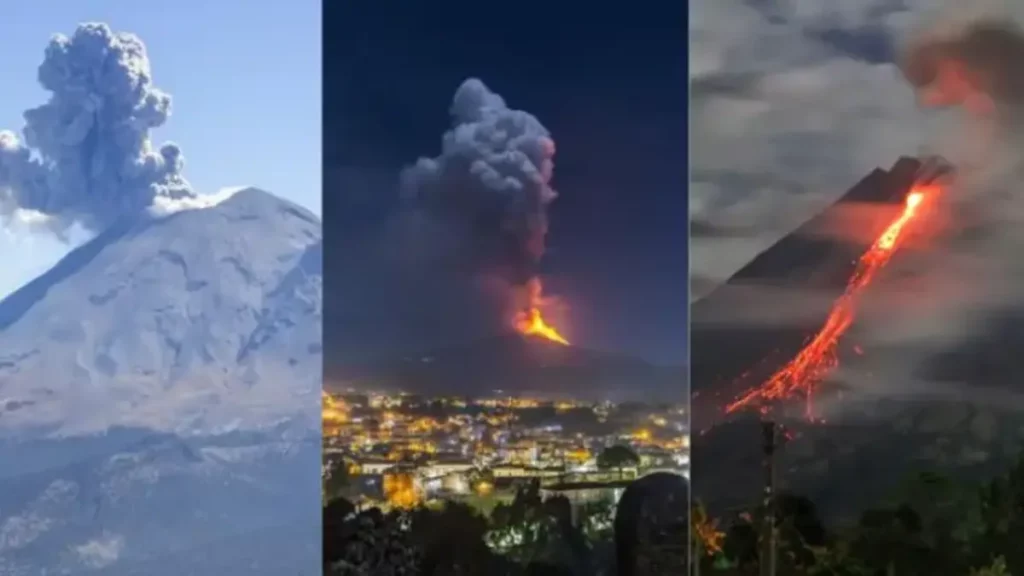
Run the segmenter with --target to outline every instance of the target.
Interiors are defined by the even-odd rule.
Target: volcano
[[[694,405],[695,429],[714,422],[715,415],[740,392],[763,381],[799,352],[805,343],[823,324],[834,302],[843,292],[856,267],[857,259],[900,211],[903,202],[923,164],[913,158],[900,158],[890,170],[875,169],[828,209],[813,218],[760,254],[721,285],[691,306],[691,377]],[[829,235],[824,232],[851,213],[859,213],[864,242]],[[769,317],[772,312],[780,309],[801,311],[782,318]]]
[[[214,206],[166,215],[148,214],[123,220],[69,254],[53,268],[0,303],[0,574],[206,575],[235,573],[277,575],[319,571],[321,332],[321,223],[314,215],[267,192],[250,187]]]
[[[857,223],[864,239],[876,238],[897,217],[924,166],[921,161],[902,157],[890,170],[875,169],[834,204],[764,252],[691,308],[691,328],[694,494],[717,512],[758,503],[761,491],[761,414],[747,412],[727,415],[725,408],[738,394],[767,380],[800,352],[823,325],[869,244],[822,233],[855,213],[862,216]],[[981,478],[998,471],[1019,452],[1022,422],[1011,407],[984,405],[969,398],[919,394],[909,398],[844,397],[842,413],[826,422],[809,423],[793,405],[801,400],[785,402],[770,417],[787,428],[787,442],[776,458],[780,488],[796,491],[813,499],[826,516],[845,517],[892,496],[909,475],[926,469],[965,478]],[[991,385],[994,356],[1005,360],[1009,355],[990,352],[1006,346],[988,346],[989,340],[964,344],[923,369],[952,371],[958,380],[973,385]],[[836,353],[841,363],[857,352],[854,346],[841,341]],[[997,327],[1006,342],[1006,320]],[[1024,336],[1019,323],[1014,340]]]
[[[685,368],[658,366],[633,357],[558,343],[541,337],[507,333],[466,343],[462,345],[362,365],[335,366],[325,376],[328,386],[399,390],[428,395],[490,396],[497,391],[514,394],[535,394],[545,397],[596,400],[658,400],[675,403],[680,401],[679,392],[686,383]]]

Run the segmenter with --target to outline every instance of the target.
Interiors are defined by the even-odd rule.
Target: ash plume
[[[195,196],[182,174],[183,158],[180,149],[171,142],[155,149],[149,133],[164,124],[171,112],[171,97],[154,86],[145,46],[136,35],[114,32],[103,23],[80,24],[71,36],[57,35],[51,39],[38,70],[38,81],[50,95],[47,103],[24,112],[23,139],[11,131],[0,132],[0,216],[6,219],[25,214],[35,215],[40,225],[60,235],[76,224],[92,232],[99,232],[121,217],[136,215],[151,206],[156,199],[178,200]]]
[[[334,209],[345,222],[332,237],[337,248],[331,251],[334,266],[345,267],[325,304],[325,339],[348,355],[340,364],[394,357],[397,350],[415,354],[509,332],[514,327],[515,314],[536,291],[531,291],[545,247],[548,206],[557,196],[551,185],[555,147],[549,131],[532,114],[512,108],[478,79],[469,79],[458,86],[449,109],[451,123],[441,138],[440,154],[411,162],[402,170],[348,166],[327,174],[326,190],[338,190],[337,194],[325,194],[325,201],[342,202],[344,207]]]
[[[443,135],[441,154],[434,158],[422,158],[402,174],[403,191],[412,204],[458,237],[470,239],[469,267],[485,278],[484,283],[500,296],[503,316],[508,317],[520,305],[518,301],[539,293],[537,267],[545,251],[545,239],[548,229],[547,206],[558,196],[551,185],[555,144],[548,131],[537,118],[527,112],[509,108],[501,96],[491,91],[479,79],[468,79],[456,90],[450,110],[453,127]]]
[[[998,113],[997,108],[1004,110],[1024,105],[1024,80],[1015,69],[1024,54],[1024,36],[1019,25],[1010,18],[981,15],[952,15],[925,29],[909,42],[901,60],[901,68],[905,77],[918,91],[924,104],[934,106],[962,106],[977,114]]]
[[[450,110],[453,126],[443,137],[441,155],[435,158],[422,158],[403,174],[404,190],[408,197],[429,213],[448,224],[470,232],[481,241],[479,257],[481,264],[499,263],[514,284],[525,284],[534,274],[536,266],[543,254],[548,226],[547,207],[557,196],[550,184],[553,172],[554,142],[546,128],[530,113],[508,108],[502,97],[489,90],[479,79],[468,79],[457,90]]]

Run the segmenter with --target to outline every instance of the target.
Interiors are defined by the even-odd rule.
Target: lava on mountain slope
[[[832,206],[772,246],[691,308],[692,336],[691,344],[692,372],[695,426],[698,430],[720,421],[722,416],[752,409],[765,413],[782,401],[795,397],[804,400],[807,415],[811,417],[813,392],[837,363],[840,339],[852,323],[862,294],[903,243],[941,189],[941,182],[951,171],[945,162],[901,158],[889,171],[875,169]],[[793,310],[780,299],[790,293],[801,296],[798,315],[767,324],[743,318],[782,306]],[[870,220],[859,221],[858,230],[867,233],[863,242],[820,234],[835,229],[836,221],[849,221],[851,207],[856,214],[871,214]],[[809,292],[828,297],[804,302]],[[858,206],[871,207],[869,212],[859,212]]]
[[[867,290],[878,273],[891,259],[905,237],[907,230],[922,212],[922,205],[936,196],[940,190],[939,185],[914,186],[907,195],[903,211],[885,230],[868,250],[861,256],[844,292],[834,304],[823,326],[806,344],[795,357],[772,375],[766,382],[742,395],[725,407],[726,412],[734,412],[741,409],[757,406],[766,409],[763,403],[799,396],[806,400],[806,417],[813,419],[813,392],[830,371],[838,365],[837,347],[840,340],[855,319],[857,305],[863,293]]]
[[[521,312],[518,316],[516,322],[516,330],[525,336],[536,336],[565,345],[569,345],[569,343],[555,328],[551,326],[545,321],[539,308],[533,307]]]
[[[523,308],[515,312],[512,324],[515,331],[524,336],[532,336],[542,338],[549,341],[564,345],[571,344],[559,331],[544,319],[542,309],[547,303],[547,299],[543,295],[543,290],[540,278],[535,276],[526,284],[526,301]]]

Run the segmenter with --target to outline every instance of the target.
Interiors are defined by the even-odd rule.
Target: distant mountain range
[[[581,399],[650,400],[681,402],[686,396],[686,369],[682,367],[662,367],[628,356],[563,345],[538,337],[509,333],[470,342],[464,345],[405,357],[362,364],[330,367],[325,377],[329,387],[344,388],[350,387],[401,390],[425,394],[448,394],[475,397],[492,395],[496,391],[519,394],[529,393],[552,397],[569,397]]]

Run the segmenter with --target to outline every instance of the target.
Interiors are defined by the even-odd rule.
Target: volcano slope
[[[208,208],[123,220],[66,256],[59,264],[0,303],[0,575],[78,574],[172,576],[312,574],[319,571],[321,334],[321,223],[313,213],[252,187]]]
[[[765,381],[799,352],[805,342],[822,326],[834,301],[840,296],[867,244],[821,233],[854,216],[862,238],[875,239],[898,214],[922,163],[903,157],[890,170],[875,170],[829,208],[755,258],[728,281],[691,307],[691,339],[694,495],[717,513],[736,507],[749,507],[761,498],[761,416],[751,412],[726,415],[724,407],[740,393]],[[809,423],[804,416],[804,399],[797,398],[776,407],[771,416],[789,430],[776,459],[778,488],[796,491],[813,499],[824,515],[834,518],[847,517],[896,494],[901,484],[915,472],[929,470],[966,478],[981,478],[1000,470],[1019,453],[1024,425],[1007,405],[997,409],[959,397],[927,397],[919,394],[905,399],[872,397],[844,398],[841,417],[831,416],[828,422]],[[987,339],[957,348],[924,368],[931,381],[951,380],[976,386],[1010,385],[1023,366],[1014,367],[1006,346],[988,346]],[[993,328],[992,341],[1012,342],[1022,337],[1024,323],[1004,321]],[[837,351],[841,364],[856,353],[852,344],[841,340]],[[827,383],[819,397],[835,394],[837,383]]]

